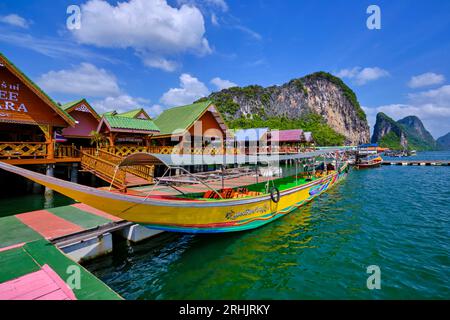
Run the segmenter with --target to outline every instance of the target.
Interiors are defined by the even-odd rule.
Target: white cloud
[[[219,26],[219,24],[218,19],[215,13],[212,13],[211,16],[211,23],[215,26]]]
[[[213,6],[215,6],[219,8],[224,12],[228,11],[228,6],[225,0],[205,0],[205,2]]]
[[[41,86],[44,91],[63,94],[72,95],[77,98],[84,97],[97,98],[97,100],[90,101],[99,113],[115,110],[119,112],[124,112],[131,109],[142,108],[150,103],[148,99],[130,96],[121,89],[115,75],[104,69],[95,66],[89,63],[81,63],[80,65],[74,66],[70,69],[66,69],[55,71],[51,71],[44,74],[38,79],[37,83]]]
[[[61,39],[47,38],[42,37],[36,38],[28,34],[20,32],[7,32],[3,30],[0,30],[0,42],[6,43],[31,50],[52,58],[65,59],[69,60],[73,57],[86,60],[100,60],[112,63],[117,63],[119,62],[104,55],[98,54],[91,51],[76,44],[71,41]]]
[[[209,91],[205,84],[194,77],[190,75],[185,73],[180,76],[180,88],[173,88],[169,89],[166,93],[164,93],[160,100],[164,105],[171,106],[176,106],[189,104],[200,98],[205,96],[209,94]]]
[[[158,104],[154,104],[147,110],[149,115],[153,118],[156,118],[159,114],[163,112],[165,108],[162,106]]]
[[[24,18],[16,14],[8,14],[10,15],[0,16],[0,22],[21,28],[27,29],[31,23]]]
[[[232,87],[236,87],[237,85],[237,84],[228,80],[222,79],[218,77],[214,77],[210,82],[217,87],[218,90],[221,90],[226,89]]]
[[[145,56],[145,54],[142,58],[144,64],[147,66],[160,69],[169,72],[175,71],[179,66],[179,64],[175,61],[166,59],[162,57],[154,56],[149,56],[151,55]]]
[[[147,104],[151,101],[143,98],[137,98],[130,96],[126,94],[115,96],[109,96],[101,100],[97,100],[92,102],[92,104],[96,110],[100,113],[102,113],[115,110],[120,113],[130,110],[140,108],[144,108],[145,104]]]
[[[167,60],[167,56],[174,56],[188,52],[200,55],[212,53],[205,35],[205,29],[203,16],[199,9],[193,6],[183,5],[179,8],[171,7],[166,0],[130,0],[126,2],[119,2],[114,6],[103,0],[90,0],[81,6],[82,15],[81,28],[72,30],[74,36],[78,42],[108,48],[133,48],[148,66],[160,68],[169,71],[174,71],[173,61]]]
[[[447,133],[450,132],[450,85],[446,85],[437,89],[425,91],[415,94],[409,94],[409,103],[405,104],[393,104],[385,105],[374,108],[364,108],[369,120],[369,124],[373,127],[376,115],[379,112],[383,112],[394,119],[398,120],[407,116],[412,115],[418,116],[423,122],[426,128],[433,134],[435,138]]]
[[[450,108],[450,85],[445,85],[435,89],[419,92],[420,93],[409,94],[409,98],[417,104],[422,104],[431,103],[438,106],[443,107]]]
[[[433,85],[440,84],[444,82],[445,81],[445,77],[443,75],[430,72],[425,73],[420,75],[414,76],[409,80],[408,86],[412,88],[416,88]]]
[[[110,95],[120,95],[120,88],[114,75],[103,69],[98,68],[90,63],[82,63],[78,66],[75,66],[71,69],[65,69],[57,71],[50,71],[42,75],[37,81],[44,91],[55,93],[71,94],[84,97],[104,97]]]
[[[225,0],[178,0],[177,2],[179,6],[180,5],[186,4],[197,7],[203,10],[203,11],[208,10],[213,10],[217,9],[223,12],[227,12],[229,8],[228,5]]]
[[[350,69],[343,69],[336,73],[336,76],[343,78],[347,78],[352,80],[358,85],[363,85],[370,81],[373,81],[385,77],[389,76],[389,72],[385,70],[378,67],[367,67],[363,68],[359,67],[355,67]]]
[[[235,29],[236,29],[248,35],[254,39],[257,40],[262,40],[262,36],[258,33],[251,29],[245,26],[238,24],[231,27]]]

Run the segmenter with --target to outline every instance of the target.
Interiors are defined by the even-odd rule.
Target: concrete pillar
[[[54,176],[54,165],[50,164],[46,166],[46,175],[52,177]],[[53,190],[47,187],[45,187],[45,194],[47,198],[47,195],[53,195]]]
[[[105,233],[105,234],[80,241],[63,246],[58,247],[72,259],[77,262],[81,262],[90,260],[100,256],[105,255],[113,251],[113,244],[112,237],[111,233]]]
[[[78,181],[78,163],[74,163],[71,165],[70,180],[72,182],[77,183]]]
[[[94,174],[90,174],[91,178],[90,177],[91,183],[90,181],[90,186],[95,187],[96,185],[96,176]]]
[[[144,240],[159,234],[163,232],[163,231],[151,229],[145,227],[137,224],[133,225],[130,226],[130,227],[120,230],[119,233],[121,236],[130,241],[136,243]]]

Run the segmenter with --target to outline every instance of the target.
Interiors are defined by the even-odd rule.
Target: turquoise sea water
[[[32,211],[57,207],[73,204],[75,201],[63,195],[56,192],[52,192],[46,195],[43,186],[33,183],[27,179],[8,172],[0,170],[0,218],[13,215]],[[90,176],[92,174],[84,173],[78,175],[78,183],[81,184],[96,187],[104,186],[106,183],[97,178]],[[55,176],[62,179],[68,179],[60,172],[55,172]]]
[[[450,167],[418,167],[384,166],[376,169],[353,170],[345,181],[309,204],[283,218],[256,230],[239,233],[211,235],[180,235],[167,233],[143,243],[131,246],[122,241],[117,243],[113,254],[90,263],[85,266],[126,299],[417,299],[450,299]],[[366,268],[371,265],[378,265],[381,271],[381,290],[368,290],[366,283],[368,276]],[[420,153],[416,159],[450,159],[450,152]]]

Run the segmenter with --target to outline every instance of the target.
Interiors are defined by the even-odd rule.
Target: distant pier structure
[[[382,164],[383,165],[388,165],[407,166],[450,166],[450,160],[384,160]]]

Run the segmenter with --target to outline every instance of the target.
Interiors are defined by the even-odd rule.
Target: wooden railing
[[[136,165],[133,166],[122,168],[123,171],[130,173],[146,180],[153,184],[154,166],[146,165]],[[118,155],[102,149],[98,151],[98,157],[104,160],[108,161],[112,163],[117,164],[124,158]]]
[[[0,159],[18,159],[27,158],[38,159],[47,157],[47,143],[43,142],[0,142]]]
[[[146,146],[130,145],[117,145],[113,147],[107,147],[106,150],[111,153],[117,155],[121,157],[124,157],[134,153],[141,152],[147,152],[148,148]]]
[[[126,189],[126,172],[123,170],[117,170],[117,166],[116,164],[92,155],[83,152],[81,156],[81,165],[84,170],[90,171],[104,180],[111,183],[112,181],[112,185],[119,189]]]
[[[55,158],[79,158],[81,155],[79,150],[74,147],[76,146],[70,145],[58,145],[58,146],[55,151]]]
[[[194,148],[190,147],[170,146],[151,146],[123,145],[116,145],[118,146],[104,148],[103,150],[107,150],[109,152],[119,156],[124,157],[137,152],[145,152],[159,154],[195,154],[199,155],[204,154],[210,155],[229,154],[239,154],[241,150],[233,148],[224,148],[208,147],[200,148],[202,147]]]
[[[97,155],[98,151],[96,148],[86,147],[88,148],[84,147],[80,147],[80,152],[85,153],[91,155]]]

